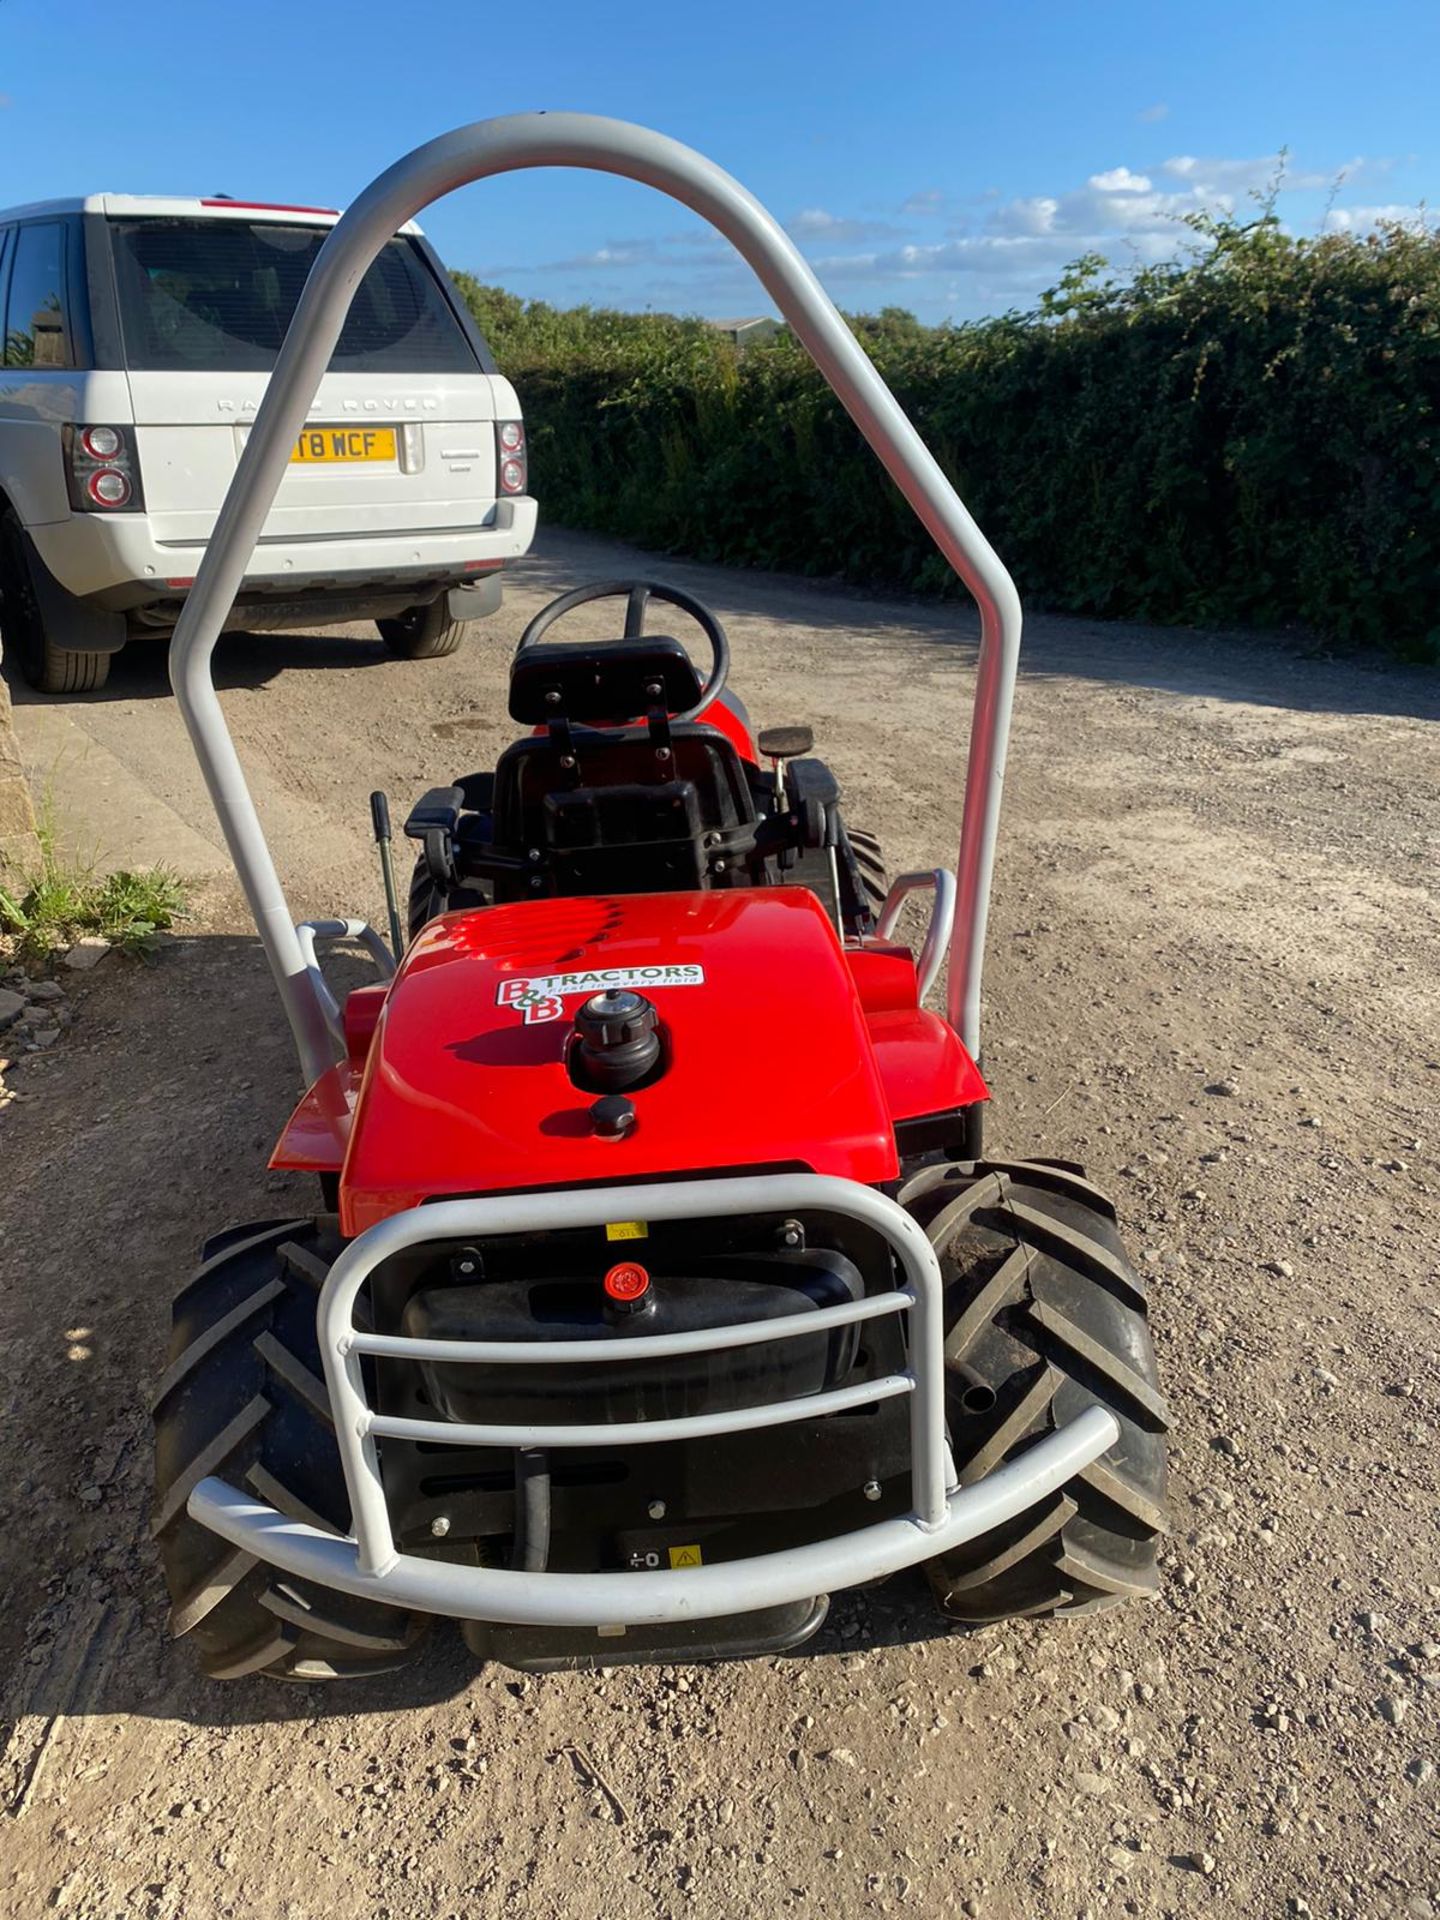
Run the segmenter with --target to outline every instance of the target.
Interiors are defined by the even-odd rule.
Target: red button
[[[650,1286],[650,1277],[645,1267],[633,1262],[622,1262],[611,1268],[604,1277],[603,1285],[608,1296],[615,1301],[629,1302],[641,1298]]]

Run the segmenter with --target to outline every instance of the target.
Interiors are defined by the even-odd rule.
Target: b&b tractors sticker
[[[705,977],[703,965],[681,964],[600,969],[592,971],[506,979],[498,988],[496,1005],[520,1009],[525,1024],[536,1024],[563,1018],[565,1000],[617,989],[646,990],[703,985]]]

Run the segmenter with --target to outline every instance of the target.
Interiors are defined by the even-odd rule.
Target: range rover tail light
[[[88,423],[64,428],[67,487],[71,506],[74,511],[108,513],[143,511],[144,500],[132,428]]]
[[[512,496],[525,494],[528,482],[528,465],[523,422],[511,420],[496,423],[497,464],[498,491],[503,495]]]

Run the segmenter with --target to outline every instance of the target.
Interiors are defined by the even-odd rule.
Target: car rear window
[[[155,218],[110,221],[126,365],[137,370],[270,371],[309,272],[328,230],[260,222]],[[396,238],[386,245],[361,282],[331,364],[334,369],[354,372],[473,373],[481,370],[469,340],[419,250],[406,238]]]

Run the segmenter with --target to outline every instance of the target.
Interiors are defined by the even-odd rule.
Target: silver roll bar
[[[573,113],[531,113],[478,122],[434,139],[400,159],[370,185],[336,223],[312,267],[169,650],[172,685],[281,996],[307,1081],[318,1079],[336,1059],[332,1028],[293,921],[215,690],[211,659],[358,287],[375,256],[400,227],[441,195],[487,176],[536,167],[572,167],[621,175],[665,192],[716,227],[748,262],[980,609],[981,633],[957,869],[958,905],[950,953],[948,1015],[972,1055],[978,1053],[981,981],[987,914],[1022,620],[1019,599],[1008,573],[795,246],[767,211],[727,173],[677,141],[628,123]]]

